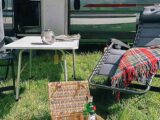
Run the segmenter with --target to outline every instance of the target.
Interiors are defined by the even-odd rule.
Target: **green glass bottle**
[[[85,110],[83,112],[84,116],[84,120],[91,120],[96,120],[96,112],[95,114],[96,108],[93,104],[93,97],[91,96],[89,97],[88,98],[88,102],[89,103],[85,104]],[[87,119],[87,115],[88,115],[88,119]]]
[[[96,112],[95,114],[96,108],[93,104],[93,97],[91,95],[88,99],[88,106],[89,118],[87,119],[92,120],[96,120]]]

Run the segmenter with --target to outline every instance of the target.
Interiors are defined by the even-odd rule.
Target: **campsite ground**
[[[28,67],[23,71],[22,76],[21,90],[20,94],[21,98],[17,103],[15,100],[12,92],[8,92],[0,95],[0,119],[11,120],[39,120],[50,119],[50,115],[48,95],[48,82],[55,81],[63,81],[64,79],[62,71],[63,71],[59,64],[55,65],[53,63],[53,57],[52,53],[47,52],[42,55],[41,53],[33,58],[33,67],[32,73],[34,77],[32,80],[28,80]],[[144,95],[132,95],[122,94],[120,102],[115,101],[114,96],[111,91],[100,89],[91,89],[91,93],[94,98],[94,102],[97,107],[96,113],[104,118],[108,120],[158,120],[160,117],[160,93],[150,92]],[[78,80],[87,80],[97,62],[102,54],[102,51],[97,51],[92,50],[91,52],[89,51],[86,52],[82,51],[77,52],[76,60],[77,66],[76,65],[77,77]],[[72,76],[72,56],[69,52],[67,55],[68,67],[69,80],[73,80],[71,76]],[[159,80],[154,78],[153,85],[159,85]],[[29,59],[26,55],[23,63]]]

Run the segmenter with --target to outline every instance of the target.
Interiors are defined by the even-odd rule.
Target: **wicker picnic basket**
[[[84,116],[85,117],[83,114],[84,106],[87,102],[88,99],[87,99],[90,94],[88,85],[88,81],[70,81],[68,82],[52,82],[48,84],[49,88],[49,98],[50,104],[51,116],[52,120],[84,120]]]

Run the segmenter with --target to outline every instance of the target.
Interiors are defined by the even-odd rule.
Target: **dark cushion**
[[[160,45],[160,38],[140,38],[136,40],[135,45],[135,46],[140,47],[146,47],[149,46],[147,47],[151,46]]]
[[[100,71],[99,69],[99,74],[101,75],[105,75],[111,77],[113,76],[118,66],[119,65],[113,64],[103,64],[101,67]]]

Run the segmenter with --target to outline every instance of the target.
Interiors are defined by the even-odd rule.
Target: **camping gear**
[[[48,84],[49,88],[49,95],[50,107],[52,120],[64,120],[62,119],[69,120],[84,120],[83,109],[84,111],[84,106],[87,102],[87,99],[90,94],[88,85],[88,81],[69,81],[67,82],[51,82]]]
[[[11,50],[4,50],[3,48],[4,44],[8,44],[8,43],[12,42],[12,39],[8,37],[4,37],[4,27],[3,22],[2,7],[2,1],[0,1],[0,93],[6,91],[10,90],[14,90],[15,92],[15,79],[14,68],[14,64],[13,62],[14,58]],[[7,79],[9,71],[9,70],[10,66],[12,70],[12,77],[13,81],[12,85],[9,85],[9,83],[6,84]]]
[[[148,71],[144,71],[146,72],[144,78],[142,74],[143,72],[139,70],[139,73],[135,73],[137,74],[141,74],[141,80],[139,81],[143,81],[145,82],[123,85],[125,84],[118,83],[118,85],[114,83],[113,82],[114,76],[116,73],[117,68],[120,67],[122,58],[124,58],[124,57],[126,53],[126,49],[128,49],[131,47],[126,44],[116,39],[112,39],[110,44],[104,52],[103,56],[102,56],[89,78],[89,81],[90,85],[97,86],[95,87],[102,88],[117,91],[128,93],[137,94],[141,94],[146,93],[149,89],[160,92],[160,90],[158,87],[152,86],[151,85],[153,77],[157,77],[160,75],[155,75],[155,73],[148,75],[147,74]],[[141,13],[140,18],[140,19],[136,35],[135,40],[133,47],[133,49],[142,49],[146,50],[147,48],[145,47],[150,47],[150,49],[154,48],[154,46],[160,45],[160,19],[159,21],[160,15],[160,6],[155,5],[157,6],[153,6],[145,7],[143,12]],[[99,83],[96,80],[97,77],[101,77],[106,80],[107,79],[106,83],[105,84]],[[159,64],[160,63],[157,56],[156,55],[158,61],[150,62],[152,63],[147,63],[148,65],[152,65],[154,66],[154,62],[156,62],[155,66],[155,68],[160,67]],[[141,53],[134,53],[141,58],[144,56],[146,56]],[[127,76],[127,78],[131,77],[131,78],[135,79],[133,74]],[[130,62],[132,62],[132,58],[129,58]],[[122,79],[121,79],[123,83],[126,80]],[[138,89],[132,89],[133,86]],[[153,67],[151,67],[149,72],[150,72]],[[157,70],[153,71],[157,73]],[[144,62],[144,59],[141,60]],[[148,60],[149,61],[152,57]],[[141,69],[144,70],[145,68]],[[133,83],[132,81],[129,82]]]
[[[14,58],[13,51],[9,50],[5,51],[6,50],[1,50],[0,53],[0,92],[2,92],[10,90],[14,90],[14,94],[15,92],[15,79],[14,64]],[[7,78],[9,73],[10,67],[11,69],[12,81],[13,79],[12,85],[8,84],[6,84]],[[8,37],[5,37],[0,44],[2,45],[3,43],[3,46],[5,42],[5,44],[8,43],[10,41],[12,41],[12,39]]]

